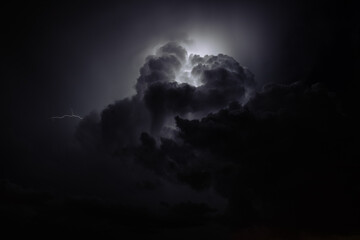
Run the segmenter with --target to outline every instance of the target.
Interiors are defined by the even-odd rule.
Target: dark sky
[[[359,18],[354,3],[347,1],[244,1],[98,1],[20,1],[2,5],[1,17],[3,42],[1,46],[4,151],[0,163],[0,209],[5,225],[10,231],[25,230],[32,234],[55,232],[62,234],[104,234],[108,236],[129,236],[133,238],[176,239],[265,239],[279,236],[284,239],[305,239],[309,236],[333,237],[337,235],[358,236],[360,220],[360,195],[357,105],[359,70]],[[71,114],[72,110],[83,118],[50,119],[54,116]],[[188,84],[193,78],[201,82],[200,87]]]

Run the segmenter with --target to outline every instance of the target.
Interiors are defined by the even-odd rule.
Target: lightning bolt
[[[61,116],[56,116],[49,118],[52,119],[57,119],[72,118],[77,118],[81,120],[83,119],[83,118],[79,116],[74,114],[72,108],[71,111],[71,116],[70,114],[66,114]]]

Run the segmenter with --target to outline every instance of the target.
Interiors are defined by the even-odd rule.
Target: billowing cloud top
[[[122,144],[134,143],[138,140],[141,132],[150,132],[156,136],[166,127],[174,127],[174,116],[179,115],[184,117],[195,116],[201,116],[220,109],[234,101],[245,102],[252,93],[254,84],[253,75],[247,70],[242,67],[231,57],[221,54],[217,56],[210,56],[188,55],[187,51],[176,42],[170,42],[157,50],[155,55],[148,56],[143,66],[140,70],[140,76],[137,80],[136,87],[137,94],[131,98],[118,101],[103,111],[101,124],[104,136],[107,140],[118,142]]]

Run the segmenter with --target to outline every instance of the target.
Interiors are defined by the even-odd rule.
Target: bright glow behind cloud
[[[192,54],[196,54],[201,56],[210,55],[217,55],[221,53],[224,54],[231,54],[227,46],[227,41],[218,36],[222,34],[199,33],[197,30],[198,33],[190,33],[186,39],[178,39],[174,38],[169,41],[173,41],[178,42],[187,49],[188,55]],[[156,45],[152,47],[149,51],[144,52],[144,56],[149,56],[147,55],[155,54],[157,49],[166,44],[170,39],[163,39],[162,41],[158,41]]]
[[[215,36],[212,36],[208,34],[191,34],[188,42],[187,40],[184,44],[189,54],[196,54],[201,56],[210,55],[217,55],[221,53],[225,54],[229,54],[228,50],[225,46],[225,41],[219,37]]]

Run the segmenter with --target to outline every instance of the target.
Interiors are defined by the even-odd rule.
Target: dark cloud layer
[[[356,226],[353,224],[359,220],[359,209],[356,203],[360,197],[357,187],[360,180],[356,177],[358,153],[355,147],[355,122],[342,114],[333,94],[317,85],[307,86],[300,83],[295,83],[288,86],[268,86],[244,107],[228,108],[199,120],[187,120],[176,118],[181,138],[195,149],[207,152],[220,163],[228,163],[222,170],[227,174],[222,174],[220,168],[212,176],[219,192],[229,199],[230,214],[242,218],[245,223],[255,220],[270,221],[274,224],[278,223],[309,227],[326,228],[331,226],[336,228]]]
[[[309,82],[296,82],[289,84],[269,84],[264,86],[262,90],[256,91],[252,73],[240,66],[233,58],[224,55],[200,57],[191,55],[189,61],[192,67],[189,79],[199,79],[202,85],[196,86],[175,81],[182,70],[187,58],[186,51],[180,46],[173,42],[160,48],[156,55],[148,57],[137,83],[137,94],[132,98],[119,101],[104,110],[99,121],[95,126],[101,125],[101,138],[96,141],[107,148],[120,161],[132,159],[164,180],[175,184],[186,185],[197,191],[213,189],[228,201],[226,211],[222,213],[232,224],[245,226],[259,224],[321,230],[334,230],[344,231],[355,228],[360,216],[359,208],[360,194],[358,187],[359,179],[356,173],[359,169],[357,161],[359,155],[356,149],[356,123],[353,117],[345,112],[346,107],[336,92],[328,90],[324,84]],[[84,131],[81,123],[78,131]]]
[[[173,127],[173,117],[177,115],[200,114],[205,114],[210,111],[219,109],[234,101],[240,101],[244,102],[251,94],[255,83],[252,74],[239,65],[233,58],[224,55],[199,57],[198,55],[192,55],[188,57],[185,49],[175,42],[171,42],[159,48],[156,55],[147,57],[145,64],[140,70],[140,76],[137,81],[136,86],[137,94],[133,97],[118,101],[114,104],[110,105],[102,112],[100,123],[104,140],[122,146],[135,143],[139,138],[141,132],[150,132],[157,137],[164,127]],[[189,64],[191,69],[189,72],[187,78],[196,78],[202,85],[198,87],[185,83],[180,83],[176,81],[178,75],[184,74],[182,69]]]

